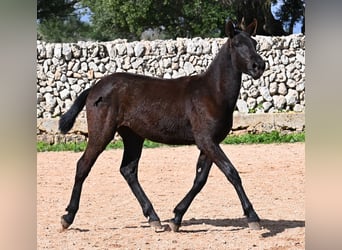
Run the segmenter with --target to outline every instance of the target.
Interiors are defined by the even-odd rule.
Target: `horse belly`
[[[189,122],[172,117],[168,116],[168,117],[163,118],[153,121],[147,121],[137,120],[134,124],[130,124],[129,127],[136,133],[142,137],[153,141],[166,144],[177,145],[185,145],[194,144],[194,137],[192,132],[191,127]]]
[[[157,132],[155,135],[155,140],[156,140],[162,143],[171,144],[193,144],[194,142],[194,137],[191,128],[190,123],[189,123],[185,121],[174,120],[170,121],[166,119],[164,119],[159,121],[155,128],[155,132]],[[152,140],[154,139],[152,138],[148,138]]]

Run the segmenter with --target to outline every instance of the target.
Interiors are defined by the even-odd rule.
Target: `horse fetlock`
[[[169,226],[171,225],[165,224],[163,226],[159,220],[157,221],[149,221],[149,224],[152,229],[156,232],[159,233],[164,232],[168,232],[173,231],[171,227]]]
[[[261,227],[259,222],[248,222],[248,225],[250,229],[255,230],[261,230]]]
[[[158,233],[167,231],[171,231],[170,227],[167,225],[162,225],[160,221],[149,221],[149,224],[152,229],[156,232]]]
[[[172,231],[175,232],[179,232],[180,224],[176,223],[174,219],[172,219],[169,221],[169,225]]]
[[[162,228],[161,222],[159,221],[149,221],[149,225],[154,228]]]
[[[249,222],[260,222],[260,219],[256,212],[254,210],[252,206],[251,205],[250,209],[246,210],[245,212],[245,216],[247,216],[248,223]]]
[[[260,223],[260,219],[257,214],[253,211],[250,215],[251,216],[247,218],[249,228],[255,230],[260,230],[261,228]]]

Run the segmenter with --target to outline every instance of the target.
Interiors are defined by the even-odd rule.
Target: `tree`
[[[83,6],[87,7],[92,11],[91,22],[93,30],[91,36],[97,40],[109,40],[124,37],[130,39],[136,39],[138,33],[141,33],[144,26],[146,26],[147,18],[151,19],[153,16],[149,15],[148,11],[152,1],[148,0],[135,1],[129,0],[99,0],[97,1],[87,0],[82,1]]]
[[[49,42],[73,42],[79,40],[84,39],[88,37],[89,29],[89,24],[86,24],[80,21],[80,15],[75,12],[80,8],[79,0],[37,0],[37,35],[38,39],[42,39]]]
[[[76,16],[70,16],[64,19],[57,17],[50,18],[46,20],[38,25],[38,32],[37,34],[39,39],[49,42],[75,42],[81,40],[87,40],[89,36],[89,31],[90,27],[89,24],[82,23]]]
[[[98,0],[37,0],[38,38],[53,42],[85,40],[99,40],[104,41],[119,38],[125,38],[129,40],[139,40],[143,32],[147,30],[160,30],[162,34],[159,38],[193,37],[197,36],[206,37],[225,37],[224,24],[228,17],[235,20],[241,26],[245,25],[241,20],[248,24],[256,17],[258,21],[257,34],[262,35],[285,35],[293,32],[293,26],[299,20],[304,19],[304,13],[305,5],[304,0],[219,0],[212,1],[204,0]],[[80,22],[80,12],[81,8],[88,8],[91,15],[90,23]],[[284,3],[276,14],[276,20],[271,11],[271,5]]]
[[[53,18],[59,17],[60,18],[66,18],[71,15],[72,15],[75,10],[75,5],[81,0],[37,0],[37,18],[39,22],[44,22],[45,20],[49,20]]]
[[[257,35],[286,35],[293,32],[292,27],[292,21],[289,22],[290,29],[283,30],[289,20],[298,20],[304,13],[304,8],[298,8],[294,6],[288,11],[285,7],[279,10],[279,15],[286,12],[286,16],[277,20],[271,12],[272,5],[282,2],[277,0],[218,0],[214,1],[202,0],[162,0],[158,1],[154,0],[100,0],[96,1],[88,0],[81,0],[83,5],[90,8],[92,15],[91,21],[93,26],[94,33],[92,37],[99,40],[107,40],[124,37],[130,40],[134,40],[138,39],[143,31],[149,29],[163,28],[164,37],[168,38],[183,37],[195,37],[193,36],[211,37],[224,36],[224,24],[227,17],[234,18],[238,22],[244,19],[245,23],[250,23],[254,17],[258,19]],[[292,2],[303,2],[299,0],[292,0]]]
[[[190,30],[193,33],[192,36],[213,37],[226,36],[224,27],[226,22],[227,18],[232,18],[235,16],[233,10],[231,6],[226,6],[218,2],[212,1],[205,1],[197,0],[195,1],[187,1],[183,8],[184,12],[183,11],[184,17],[189,28],[186,30]]]
[[[228,6],[232,6],[237,20],[236,21],[240,23],[243,19],[246,24],[251,23],[254,18],[257,18],[258,22],[257,30],[256,34],[261,35],[284,35],[288,34],[284,31],[283,26],[281,21],[275,19],[271,11],[271,6],[279,1],[275,0],[220,0],[223,4]]]
[[[284,24],[288,33],[293,33],[293,30],[295,23],[301,20],[305,18],[304,17],[305,4],[304,0],[284,0],[283,4],[280,8],[276,13],[276,17],[278,17],[280,21]],[[304,34],[304,30],[302,27],[302,31]],[[303,20],[303,24],[304,24],[304,20]]]
[[[83,7],[89,7],[92,13],[91,22],[94,29],[94,38],[101,40],[107,40],[124,37],[130,40],[138,39],[143,31],[149,28],[163,28],[167,38],[202,36],[220,36],[224,35],[224,23],[227,16],[231,16],[233,12],[230,7],[223,6],[220,2],[212,1],[192,0],[188,1],[178,0],[165,0],[161,1],[149,0],[100,0],[96,1],[88,0],[82,0]]]

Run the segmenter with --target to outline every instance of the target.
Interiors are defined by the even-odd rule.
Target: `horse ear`
[[[226,35],[230,38],[233,38],[234,36],[234,25],[232,21],[230,20],[226,23],[225,27],[225,31]]]
[[[254,18],[252,23],[248,25],[247,29],[246,27],[246,32],[250,34],[251,36],[255,36],[257,28],[257,19]]]

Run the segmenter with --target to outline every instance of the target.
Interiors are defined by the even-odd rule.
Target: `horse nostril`
[[[255,61],[252,66],[252,67],[254,70],[258,70],[259,68],[259,66]]]
[[[265,62],[263,61],[259,61],[261,62],[254,62],[252,65],[253,70],[264,70],[265,68]]]

